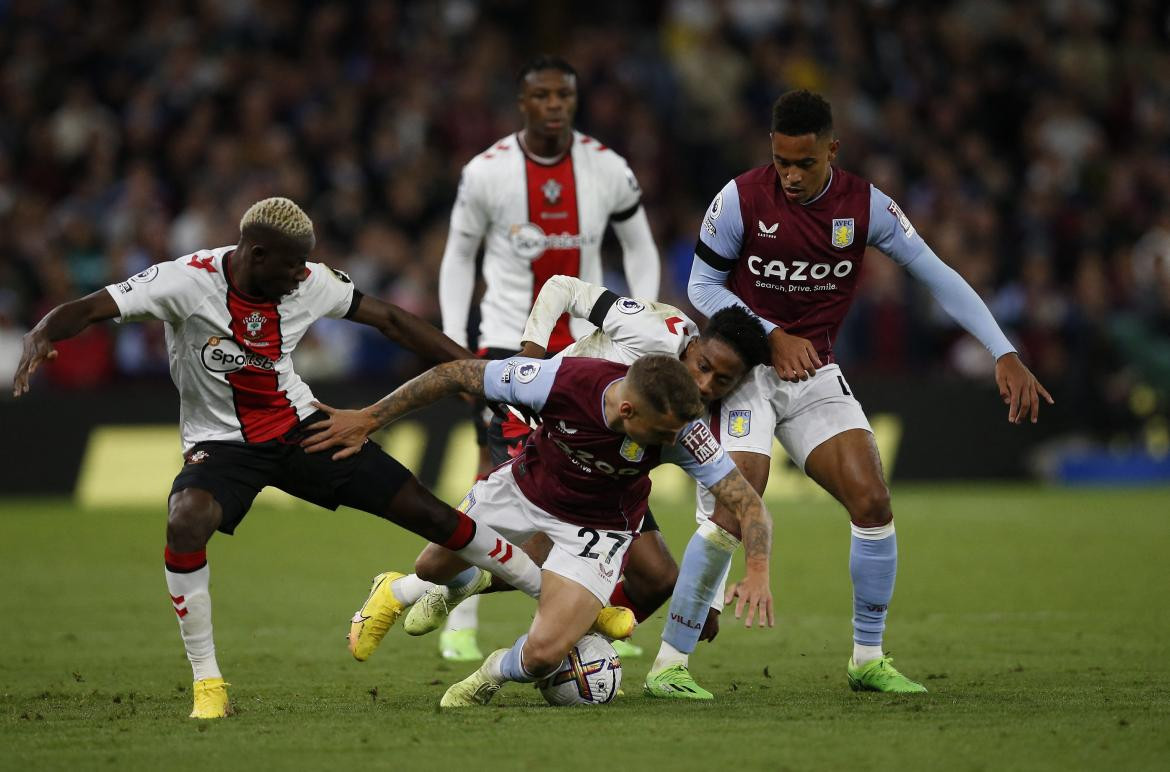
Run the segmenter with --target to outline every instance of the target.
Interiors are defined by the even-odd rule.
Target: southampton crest
[[[258,312],[254,311],[253,313],[243,319],[246,326],[246,333],[248,337],[255,338],[260,335],[263,324],[267,321],[266,317]]]
[[[548,204],[553,205],[557,204],[560,200],[562,187],[555,179],[549,178],[541,188]]]

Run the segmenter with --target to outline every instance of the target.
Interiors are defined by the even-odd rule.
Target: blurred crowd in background
[[[437,275],[461,165],[518,126],[515,74],[526,59],[544,51],[565,56],[580,72],[578,127],[624,154],[639,179],[663,263],[662,298],[688,309],[686,282],[703,210],[728,178],[769,161],[768,126],[773,99],[790,88],[822,91],[833,104],[842,166],[868,177],[899,202],[931,246],[978,290],[1043,382],[1102,435],[1165,411],[1170,375],[1170,13],[1167,1],[1078,0],[932,2],[772,0],[593,1],[585,11],[573,2],[283,2],[279,0],[203,0],[173,3],[0,0],[0,376],[11,378],[23,333],[54,305],[118,281],[156,262],[237,241],[239,215],[257,198],[285,194],[303,205],[317,225],[318,259],[350,272],[357,286],[437,322]],[[933,373],[987,378],[993,363],[902,270],[875,253],[837,349],[849,373]],[[44,376],[59,386],[85,387],[129,378],[166,378],[162,325],[99,325],[69,345]],[[344,322],[324,320],[297,352],[298,369],[308,379],[409,376],[420,364],[376,335]],[[610,285],[622,288],[618,246],[611,237],[606,250]]]

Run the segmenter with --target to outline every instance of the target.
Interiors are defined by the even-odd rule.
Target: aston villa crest
[[[745,437],[750,431],[751,410],[730,410],[728,416],[728,423],[727,432],[730,437]]]
[[[632,462],[640,462],[644,455],[644,448],[635,442],[630,438],[626,436],[619,451],[621,456],[625,459]]]
[[[832,226],[831,241],[833,246],[839,249],[847,248],[853,244],[855,231],[854,218],[833,219]]]
[[[560,200],[562,190],[562,186],[554,179],[549,178],[544,184],[541,189],[549,205],[556,205]]]
[[[253,338],[258,337],[261,333],[261,329],[267,317],[255,311],[243,319],[246,326],[246,332],[247,336]]]

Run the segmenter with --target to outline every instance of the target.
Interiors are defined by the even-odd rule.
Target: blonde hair
[[[287,237],[294,239],[312,238],[314,234],[313,223],[306,213],[292,200],[282,197],[272,197],[254,203],[244,214],[240,222],[241,233],[250,226],[259,226],[271,229]]]
[[[628,370],[627,379],[631,386],[648,401],[655,411],[689,421],[699,418],[704,408],[698,386],[686,366],[676,357],[658,354],[638,358]]]

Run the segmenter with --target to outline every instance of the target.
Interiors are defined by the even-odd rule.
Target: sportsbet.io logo
[[[233,339],[211,336],[201,350],[201,360],[204,367],[209,371],[215,373],[229,373],[236,372],[246,367],[251,367],[269,371],[275,370],[276,364],[271,360],[254,352],[244,351]]]
[[[522,259],[534,260],[548,250],[558,250],[581,249],[584,245],[596,242],[596,237],[587,237],[583,235],[566,233],[556,234],[547,234],[535,223],[525,223],[511,226],[509,230],[509,242],[515,254]]]

